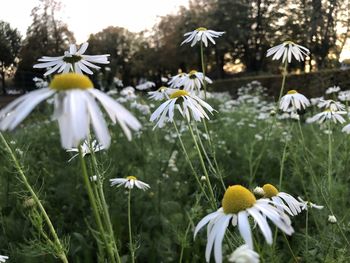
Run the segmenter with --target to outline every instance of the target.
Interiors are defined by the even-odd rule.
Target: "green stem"
[[[305,249],[306,253],[305,258],[306,259],[308,258],[307,254],[308,256],[308,224],[309,212],[307,207],[306,212],[306,219],[305,226],[306,224],[305,229]]]
[[[286,58],[284,65],[282,75],[282,83],[281,85],[279,97],[277,102],[278,104],[283,94],[285,86],[285,84],[287,73],[288,62]]]
[[[331,193],[332,183],[332,136],[331,131],[332,133],[331,127],[331,123],[329,120],[328,131],[328,170],[327,174],[328,176],[328,187],[329,193]]]
[[[129,247],[131,255],[131,262],[134,263],[135,261],[135,253],[133,243],[132,236],[131,219],[131,189],[129,189],[128,200],[128,221],[129,239]]]
[[[204,94],[205,100],[207,99],[206,90],[206,79],[205,81],[206,73],[204,59],[203,44],[201,40],[200,44],[200,48],[201,64],[203,76],[203,84]]]
[[[280,172],[279,181],[279,189],[281,189],[283,177],[284,171],[284,165],[286,157],[287,152],[288,140],[286,140],[285,145],[283,151],[281,162]]]
[[[103,184],[100,172],[99,171],[97,162],[95,154],[93,149],[90,150],[91,154],[91,158],[94,169],[97,179],[97,191],[99,198],[100,205],[102,209],[103,213],[102,213],[104,221],[107,226],[108,233],[110,240],[111,243],[118,263],[121,263],[121,261],[117,245],[115,239],[114,235],[113,226],[111,222],[108,206],[105,197],[103,189]]]
[[[96,198],[93,192],[93,190],[91,186],[89,176],[87,170],[86,164],[83,155],[81,145],[78,146],[79,151],[79,155],[81,164],[83,178],[88,195],[95,219],[97,226],[99,232],[107,249],[107,252],[110,259],[112,263],[115,263],[115,260],[113,251],[110,247],[103,227],[102,222],[96,202]]]
[[[210,192],[210,195],[212,203],[214,209],[216,208],[216,204],[215,197],[208,173],[206,168],[202,154],[197,142],[197,140],[193,132],[191,125],[189,121],[187,121],[189,129],[195,145],[200,161],[204,174],[206,178],[206,182]]]
[[[191,161],[188,154],[181,137],[181,134],[180,134],[176,124],[173,120],[174,127],[176,131],[177,135],[178,138],[183,151],[185,155],[187,161],[192,171],[193,175],[195,178],[199,187],[200,187],[201,191],[205,196],[209,201],[210,199],[204,189],[200,181],[200,179],[196,171],[195,170]]]
[[[27,189],[30,193],[33,199],[38,207],[44,218],[52,236],[54,240],[54,242],[58,249],[58,253],[57,255],[61,260],[62,262],[67,263],[68,263],[68,259],[67,258],[63,247],[61,243],[50,219],[46,211],[38,197],[33,189],[29,183],[19,162],[16,157],[11,148],[4,137],[2,133],[0,131],[0,137],[5,147],[11,158],[14,163],[19,175],[20,175],[22,181]]]
[[[284,232],[283,234],[284,238],[290,251],[293,258],[295,262],[298,262],[298,260],[295,255],[292,249],[286,236]]]

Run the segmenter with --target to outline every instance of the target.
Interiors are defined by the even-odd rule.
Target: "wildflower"
[[[330,87],[325,91],[325,95],[326,94],[338,93],[340,91],[340,87],[338,86],[332,86],[334,87]]]
[[[202,100],[198,97],[192,94],[185,90],[177,90],[171,94],[169,99],[162,104],[155,110],[151,116],[150,121],[157,121],[155,127],[163,127],[165,121],[173,122],[175,106],[179,110],[180,114],[189,121],[190,119],[190,112],[193,119],[199,121],[204,118],[210,119],[204,109],[207,109],[211,114],[214,110],[209,104]]]
[[[133,86],[129,86],[124,88],[120,91],[120,94],[127,100],[133,100],[137,98],[137,97],[135,93],[135,88],[131,87]]]
[[[42,79],[43,78],[34,77],[33,80],[34,82],[36,87],[39,88],[44,88],[48,87],[48,82]]]
[[[153,87],[155,87],[155,83],[150,81],[147,81],[143,83],[136,86],[135,88],[138,90],[145,90],[149,89]]]
[[[171,77],[171,79],[168,83],[168,84],[170,87],[171,88],[179,88],[181,85],[180,84],[182,80],[186,75],[187,74],[182,72],[176,75]]]
[[[322,97],[311,98],[310,100],[311,104],[312,106],[313,104],[313,106],[318,104],[320,101],[324,99],[323,95]]]
[[[91,147],[90,149],[90,144],[87,140],[83,140],[85,141],[80,145],[83,157],[86,155],[91,153],[91,149],[93,152],[97,152],[102,150],[106,148],[95,140],[94,139],[91,143]],[[79,155],[79,149],[77,148],[66,149],[67,152],[74,152],[78,153],[76,154],[69,159],[68,162],[69,162],[73,159]]]
[[[161,87],[155,91],[148,92],[149,98],[157,101],[167,99],[169,99],[169,95],[178,89],[168,88],[164,86],[163,86]]]
[[[265,195],[264,189],[261,187],[255,187],[253,191],[253,192],[256,196],[261,197]]]
[[[306,201],[304,200],[300,197],[298,197],[298,199],[302,205],[301,208],[303,210],[307,210],[309,208],[315,208],[321,210],[319,209],[323,209],[324,206],[318,205],[315,204],[309,201]]]
[[[246,244],[245,244],[235,249],[235,250],[230,256],[228,260],[229,262],[238,263],[259,263],[259,254],[257,253],[253,250]]]
[[[100,69],[100,67],[91,63],[105,64],[109,64],[108,58],[109,54],[99,55],[83,55],[87,49],[89,44],[86,42],[81,45],[79,51],[74,43],[70,45],[69,51],[65,51],[64,56],[54,57],[50,57],[44,56],[37,60],[41,62],[41,63],[36,64],[32,67],[37,68],[51,68],[43,75],[45,76],[49,75],[55,72],[62,73],[68,73],[70,70],[80,74],[84,72],[88,74],[94,74],[88,67],[96,69]]]
[[[93,88],[93,84],[87,76],[74,73],[68,73],[55,76],[51,82],[49,87],[33,91],[20,97],[12,102],[0,111],[0,130],[12,130],[27,117],[36,105],[54,95],[55,102],[54,105],[54,113],[53,117],[58,121],[60,131],[62,147],[66,149],[77,147],[82,140],[87,139],[90,132],[90,124],[92,125],[98,141],[103,147],[108,148],[110,144],[110,137],[107,125],[97,104],[96,99],[100,102],[114,123],[118,122],[128,139],[131,140],[131,133],[129,128],[136,130],[140,129],[141,125],[133,115],[109,96],[98,90]]]
[[[297,61],[304,61],[304,57],[308,56],[310,50],[306,48],[291,41],[286,41],[286,42],[268,49],[266,57],[272,56],[273,54],[272,60],[279,60],[282,56],[282,62],[286,62],[286,58],[290,64],[293,56]]]
[[[289,90],[286,95],[283,96],[280,100],[280,104],[279,108],[284,111],[294,111],[304,109],[308,106],[310,105],[310,103],[308,99],[303,95],[299,93],[295,90]]]
[[[268,218],[279,228],[288,235],[290,235],[294,232],[289,217],[283,212],[277,209],[269,199],[261,199],[257,200],[249,190],[240,185],[229,186],[225,193],[222,202],[222,207],[216,211],[204,217],[197,225],[195,229],[194,236],[195,237],[200,229],[208,223],[207,232],[207,243],[205,255],[207,263],[209,262],[211,251],[214,245],[214,258],[217,263],[222,263],[222,243],[226,229],[231,221],[233,226],[238,226],[240,234],[249,248],[253,249],[253,241],[248,216],[252,216],[257,223],[263,234],[268,244],[272,244],[273,240],[271,230],[266,218]]]
[[[0,255],[0,262],[6,262],[7,258],[8,259],[10,258],[7,256]]]
[[[208,44],[208,38],[214,45],[216,44],[213,38],[217,38],[223,35],[226,32],[219,32],[212,30],[207,30],[209,29],[202,27],[200,27],[195,30],[190,32],[185,33],[184,36],[187,37],[181,44],[182,45],[185,43],[190,43],[192,40],[191,47],[192,47],[198,42],[202,41],[207,48]]]
[[[340,91],[338,94],[338,99],[342,101],[350,101],[350,90],[345,90],[347,91]]]
[[[199,91],[204,83],[203,80],[204,76],[202,72],[199,72],[195,70],[191,70],[189,73],[184,76],[178,84],[178,86],[182,86],[185,88],[183,89],[189,91],[193,91],[195,90]],[[210,84],[212,83],[212,80],[210,78],[206,77],[205,77],[204,81]]]
[[[205,175],[201,176],[200,180],[202,181],[206,181],[206,177],[204,176]]]
[[[309,121],[310,123],[314,122],[323,123],[323,122],[331,120],[332,121],[335,123],[339,122],[341,124],[345,122],[345,119],[340,115],[343,115],[347,113],[344,111],[333,111],[329,109],[326,109],[326,110],[313,116]]]
[[[277,206],[279,208],[283,209],[291,215],[296,215],[300,213],[301,213],[302,209],[301,210],[302,204],[292,196],[290,194],[283,192],[279,192],[276,187],[271,184],[266,184],[262,187],[264,191],[264,197],[267,198],[271,199]]]
[[[330,109],[332,111],[344,111],[346,107],[342,103],[332,100],[325,100],[321,99],[318,103],[317,107],[322,108]]]
[[[129,176],[125,178],[117,178],[111,179],[110,178],[111,186],[117,185],[117,187],[124,185],[126,187],[124,188],[133,189],[134,185],[138,188],[144,190],[144,191],[150,188],[150,186],[146,183],[143,182],[139,180],[134,176]]]
[[[333,215],[329,215],[328,218],[328,222],[332,223],[333,224],[337,223],[337,218]]]

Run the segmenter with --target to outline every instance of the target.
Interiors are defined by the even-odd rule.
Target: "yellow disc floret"
[[[207,31],[207,28],[203,27],[200,27],[195,30],[197,31]]]
[[[198,72],[196,70],[192,70],[187,74],[192,75],[194,75]]]
[[[176,91],[170,95],[171,100],[172,99],[177,98],[184,96],[189,96],[189,93],[187,91],[183,90],[179,90],[177,91]]]
[[[233,213],[235,214],[241,211],[251,207],[255,204],[256,200],[255,196],[246,188],[240,185],[233,185],[235,186],[230,186],[226,191],[223,198],[222,202],[222,206],[225,213],[228,214]]]
[[[290,90],[286,93],[289,94],[296,94],[299,93],[295,90]]]
[[[269,198],[276,196],[279,192],[277,188],[271,184],[266,184],[262,187],[265,193],[264,197]]]
[[[136,180],[138,179],[134,176],[127,176],[126,179],[130,181],[131,180]]]
[[[93,84],[90,79],[86,76],[82,74],[72,73],[66,73],[62,74],[59,74],[54,76],[53,80],[51,82],[49,87],[56,90],[61,90],[80,89],[88,89],[93,88]]]

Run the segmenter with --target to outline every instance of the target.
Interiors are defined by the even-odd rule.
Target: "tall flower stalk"
[[[34,190],[29,183],[21,166],[19,162],[14,153],[1,132],[0,133],[0,137],[3,144],[13,163],[22,182],[30,194],[39,210],[43,216],[46,223],[49,229],[51,236],[52,234],[53,241],[47,236],[42,228],[39,229],[42,235],[47,237],[51,242],[48,242],[53,245],[54,256],[57,256],[64,263],[68,263],[68,260],[66,256],[66,250],[62,244],[51,221],[51,220],[46,211],[40,200]]]

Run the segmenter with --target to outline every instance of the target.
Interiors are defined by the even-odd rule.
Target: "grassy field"
[[[218,209],[225,190],[219,178],[222,175],[225,187],[236,184],[241,184],[252,190],[267,183],[275,184],[279,190],[323,206],[323,209],[309,209],[291,219],[295,234],[287,237],[278,231],[273,246],[267,245],[258,229],[253,230],[256,251],[260,254],[261,262],[350,262],[350,189],[349,161],[350,157],[349,135],[341,132],[342,125],[323,126],[316,123],[307,124],[306,119],[321,110],[315,106],[300,114],[299,121],[279,112],[270,114],[276,104],[264,95],[264,89],[255,81],[240,90],[238,98],[233,100],[227,93],[212,93],[208,101],[217,111],[207,124],[211,139],[209,140],[202,123],[198,123],[195,132],[207,150],[208,157],[204,160],[209,172]],[[171,123],[160,129],[154,129],[146,109],[142,114],[137,105],[148,105],[152,113],[157,105],[140,93],[134,102],[123,102],[128,108],[132,108],[143,125],[142,131],[134,135],[132,142],[127,141],[119,127],[110,126],[113,142],[110,149],[96,153],[99,168],[104,179],[104,188],[115,234],[123,262],[129,262],[127,205],[129,193],[124,188],[110,187],[109,178],[133,176],[149,184],[151,188],[147,191],[136,190],[132,192],[131,207],[133,231],[137,262],[205,262],[206,231],[202,230],[194,241],[192,232],[197,223],[206,215],[214,211],[201,193],[180,145],[176,131]],[[80,170],[79,158],[68,161],[74,154],[65,152],[60,146],[57,123],[50,120],[50,105],[41,105],[15,132],[4,134],[19,159],[30,182],[38,193],[60,237],[64,239],[68,247],[68,257],[71,262],[83,263],[98,262],[98,248],[94,238],[95,226]],[[1,215],[0,254],[11,256],[9,262],[59,262],[48,253],[45,238],[40,236],[31,221],[37,221],[36,226],[44,227],[29,194],[25,190],[3,146],[0,146],[0,195]],[[178,118],[177,126],[195,170],[200,176],[204,175],[192,138],[185,122]],[[233,251],[230,245],[239,246],[243,242],[236,228],[229,226],[223,248],[224,262]],[[335,215],[337,223],[328,222],[328,215]],[[85,158],[90,167],[91,158],[87,154]],[[203,179],[203,189],[208,190]]]

